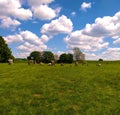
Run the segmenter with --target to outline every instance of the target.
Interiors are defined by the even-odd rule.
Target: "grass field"
[[[99,67],[96,66],[95,63],[89,62],[88,66],[84,65],[80,65],[76,66],[67,64],[63,66],[57,65],[53,67],[47,65],[41,66],[37,64],[35,65],[27,65],[27,63],[15,63],[12,65],[4,64],[0,64],[0,115],[120,115],[120,62],[109,62],[108,64],[104,63]]]

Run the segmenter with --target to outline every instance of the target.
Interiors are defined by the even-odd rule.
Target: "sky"
[[[33,51],[50,51],[55,54],[60,55],[63,53],[73,53],[73,48],[78,47],[85,55],[86,60],[97,60],[101,58],[104,60],[120,60],[120,0],[0,0],[0,36],[4,36],[3,37],[11,50],[15,58],[26,58]]]

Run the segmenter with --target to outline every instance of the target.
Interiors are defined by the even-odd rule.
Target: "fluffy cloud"
[[[87,11],[86,10],[86,9],[91,8],[91,3],[89,2],[90,3],[83,2],[81,5],[81,10]]]
[[[13,20],[9,17],[6,18],[1,20],[1,22],[0,27],[5,28],[12,28],[10,27],[15,28],[17,25],[18,27],[21,23],[18,21],[14,19]]]
[[[95,19],[95,23],[91,24],[86,24],[85,28],[73,32],[64,39],[67,44],[67,47],[70,48],[78,47],[85,52],[88,58],[86,59],[91,59],[97,57],[95,58],[105,57],[105,59],[118,59],[120,53],[119,49],[111,48],[110,48],[109,44],[110,44],[108,39],[110,38],[113,42],[113,45],[120,43],[120,30],[119,32],[120,24],[120,12],[118,12],[113,16],[104,16],[103,18],[99,18],[101,17]],[[100,54],[99,54],[97,52],[99,51],[100,53],[102,50],[102,49],[106,50],[106,51]],[[94,55],[92,55],[91,54],[91,58],[89,58],[90,56],[90,53]],[[108,57],[112,54],[114,54],[110,57],[112,58]],[[96,53],[98,54],[98,55],[95,55]]]
[[[44,4],[49,4],[53,2],[55,0],[28,0],[28,3],[33,6],[38,6]]]
[[[43,49],[47,49],[47,46],[43,44],[39,45],[28,43],[30,42],[25,42],[25,43],[17,47],[18,50],[29,52],[36,51],[42,51]]]
[[[42,42],[48,42],[50,38],[47,37],[49,36],[43,35],[41,37]]]
[[[62,33],[68,34],[69,33],[72,31],[73,27],[72,21],[65,16],[63,14],[62,16],[55,20],[51,21],[52,22],[48,24],[44,24],[41,29],[41,33],[47,34],[50,35],[56,35]]]
[[[23,31],[21,32],[20,33],[21,37],[22,35],[23,40],[24,40],[32,44],[39,45],[43,45],[43,43],[39,37],[35,34],[29,31]]]
[[[32,14],[31,10],[22,8],[18,9],[17,8],[14,12],[13,10],[13,16],[19,19],[23,20],[27,20],[32,18]]]
[[[116,13],[113,17],[107,16],[106,16],[102,18],[96,18],[95,23],[91,24],[87,24],[84,30],[83,29],[83,33],[89,35],[89,36],[104,37],[110,36],[111,37],[118,36],[120,33],[119,29],[120,27],[120,12]]]
[[[117,44],[120,43],[120,37],[117,37],[117,39],[113,41],[113,44]]]
[[[30,5],[35,17],[40,19],[43,20],[50,20],[58,16],[58,15],[61,10],[61,8],[59,7],[54,9],[49,7],[49,4],[53,2],[55,0],[39,0],[41,1],[35,0],[32,0],[28,1]]]
[[[48,39],[49,38],[45,35],[39,38],[38,36],[30,31],[26,30],[27,31],[21,31],[19,34],[6,36],[5,39],[8,44],[9,44],[17,42],[27,42],[31,44],[38,45],[44,45],[44,42],[42,42],[46,40],[47,42]]]
[[[47,45],[46,47],[45,42],[46,42],[50,39],[45,35],[44,35],[40,37],[39,37],[35,34],[30,31],[26,30],[27,31],[22,31],[18,34],[14,35],[11,35],[4,37],[7,43],[10,44],[19,43],[15,50],[17,51],[17,53],[22,55],[23,53],[27,54],[33,51],[41,51],[47,49]],[[17,54],[14,55],[17,56]],[[23,56],[26,57],[26,55]]]
[[[105,60],[119,60],[120,58],[120,48],[109,48],[101,54],[98,56],[104,59]]]
[[[32,9],[34,13],[34,16],[42,20],[49,20],[56,17],[56,15],[57,17],[61,9],[60,8],[54,9],[53,9],[49,7],[47,6],[49,5],[41,5],[38,7],[33,7]]]
[[[120,48],[108,48],[108,49],[101,53],[97,54],[88,52],[89,53],[85,53],[87,61],[88,60],[96,60],[100,59],[107,60],[119,60],[120,58]]]
[[[21,35],[17,34],[15,35],[9,35],[3,38],[5,39],[5,40],[8,44],[20,42],[23,42],[23,37]]]
[[[83,34],[94,37],[100,37],[105,38],[110,37],[108,38],[113,38],[113,45],[120,43],[120,30],[119,32],[120,24],[120,12],[117,12],[115,15],[110,17],[111,16],[105,16],[102,18],[96,18],[95,23],[91,24],[87,24],[86,26],[82,31]]]
[[[3,28],[11,28],[9,29],[13,30],[18,26],[21,24],[18,20],[18,19],[21,20],[27,20],[32,18],[32,13],[30,9],[26,9],[22,8],[22,5],[21,0],[0,0],[0,27]]]
[[[88,60],[97,60],[101,58],[103,59],[104,58],[100,57],[94,53],[85,53],[85,58]]]
[[[13,51],[13,53],[14,57],[19,58],[27,58],[30,54],[30,52],[20,52],[18,51],[14,53]]]
[[[81,31],[77,31],[73,32],[68,36],[64,39],[67,44],[67,47],[71,49],[72,48],[73,49],[75,47],[81,48],[80,49],[85,51],[88,52],[94,52],[100,50],[100,49],[108,47],[109,43],[108,42],[104,42],[102,37],[97,38],[99,37],[97,37],[89,36],[82,33],[82,29]]]
[[[22,8],[22,4],[21,4],[20,0],[0,0],[0,19],[4,17],[5,18],[6,17],[10,17],[11,16],[22,20],[26,20],[31,18],[32,16],[32,12],[28,9],[26,9]]]

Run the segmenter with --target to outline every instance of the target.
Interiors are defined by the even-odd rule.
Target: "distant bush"
[[[103,59],[99,59],[99,61],[103,61]]]

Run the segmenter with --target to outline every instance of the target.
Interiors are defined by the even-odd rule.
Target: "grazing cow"
[[[48,63],[49,66],[55,66],[55,61],[52,60],[51,63]]]
[[[75,62],[75,66],[78,66],[78,62],[76,60]]]
[[[39,64],[43,66],[45,64],[43,62],[39,62],[41,63]]]
[[[13,64],[13,59],[8,59],[8,63],[9,65]]]
[[[55,61],[53,59],[51,62],[52,67],[53,66],[55,66]]]
[[[35,61],[33,60],[28,60],[28,65],[33,64],[35,64]]]
[[[101,63],[97,63],[96,66],[101,66]]]
[[[51,66],[52,64],[53,63],[48,63],[48,66]]]
[[[64,63],[61,63],[61,66],[64,66]]]

